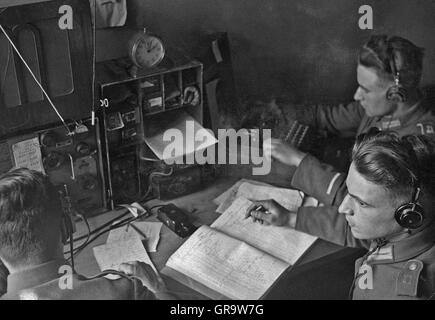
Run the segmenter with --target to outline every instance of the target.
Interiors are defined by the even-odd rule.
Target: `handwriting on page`
[[[273,199],[287,209],[292,211],[296,211],[302,204],[303,199],[299,191],[285,188],[271,187],[268,186],[254,185],[245,182],[241,184],[239,188],[237,193],[237,197],[243,197],[247,199],[260,200],[266,200]]]
[[[140,240],[145,241],[146,251],[149,252],[156,252],[158,243],[160,238],[160,231],[163,224],[160,222],[133,222],[134,226],[136,226],[147,238],[143,238],[139,233]],[[107,239],[106,243],[121,241],[125,241],[139,234],[133,227],[127,225],[122,227],[111,230]]]
[[[194,279],[199,281],[208,287],[223,294],[232,299],[259,299],[288,266],[288,264],[233,238],[227,236],[206,226],[202,226],[187,240],[167,262],[167,266],[177,270]]]
[[[22,167],[38,171],[45,173],[44,169],[39,141],[37,137],[33,138],[16,143],[12,147],[12,149],[15,161],[15,165],[18,169]]]
[[[218,204],[218,209],[217,207],[216,212],[221,213],[223,213],[233,202],[237,197],[237,193],[239,189],[240,185],[244,184],[242,183],[247,183],[253,186],[261,185],[266,186],[271,186],[269,184],[254,180],[245,179],[241,179],[235,183],[232,187],[227,190],[215,199],[214,198],[214,203]],[[250,197],[245,197],[248,198]]]
[[[213,223],[211,227],[219,230],[230,236],[243,241],[288,263],[293,265],[314,242],[317,238],[307,234],[289,228],[272,226],[265,226],[257,223],[253,223],[251,219],[244,219],[245,212],[253,202],[241,197],[236,199],[232,205]]]
[[[120,264],[127,262],[138,261],[144,262],[150,265],[156,272],[155,268],[142,244],[141,240],[139,236],[130,236],[120,241],[110,242],[93,248],[94,255],[101,270],[113,269],[118,270]]]

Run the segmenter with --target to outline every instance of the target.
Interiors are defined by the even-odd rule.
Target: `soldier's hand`
[[[143,262],[135,261],[133,262],[124,263],[120,265],[119,270],[120,271],[128,275],[136,277],[140,279],[143,285],[147,287],[150,291],[154,293],[164,291],[167,289],[161,277],[153,270],[151,266]]]
[[[286,165],[298,167],[300,163],[307,154],[286,143],[279,139],[275,139],[271,138],[273,139],[268,139],[263,142],[263,149],[265,153],[270,153],[272,157]]]
[[[288,210],[272,199],[270,200],[254,201],[252,205],[248,208],[245,214],[245,218],[253,217],[252,219],[266,225],[283,226],[287,226],[294,227],[296,220],[296,214]]]

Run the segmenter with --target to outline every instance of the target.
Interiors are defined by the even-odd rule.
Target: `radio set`
[[[0,68],[6,72],[5,79],[0,79],[4,94],[0,96],[0,110],[4,117],[0,121],[0,173],[15,167],[26,167],[45,172],[67,202],[69,208],[73,207],[88,216],[114,208],[117,204],[128,203],[143,198],[148,190],[152,190],[154,195],[160,198],[171,198],[198,190],[213,174],[212,169],[194,165],[163,166],[161,157],[148,158],[142,150],[149,149],[149,140],[153,139],[152,127],[158,127],[166,118],[170,120],[185,117],[194,120],[196,126],[203,126],[203,64],[174,51],[168,59],[162,40],[145,32],[138,32],[129,43],[129,58],[100,62],[93,66],[91,57],[92,47],[91,16],[88,4],[75,0],[66,0],[80,16],[81,22],[73,32],[52,27],[53,21],[57,21],[60,0],[42,4],[31,4],[9,8],[2,16],[2,28],[0,52],[9,58],[0,62]],[[20,36],[19,32],[29,33],[36,41],[14,41]],[[33,11],[38,23],[28,20],[21,10]],[[29,57],[37,62],[30,68],[26,62]],[[86,119],[72,124],[64,119]],[[101,108],[95,109],[95,99],[100,99]],[[96,82],[100,92],[93,93]],[[32,56],[23,57],[19,52],[25,52]],[[95,83],[91,83],[92,73],[94,69]],[[11,81],[14,74],[17,81]],[[27,72],[33,77],[26,76]]]
[[[196,165],[168,165],[156,155],[150,146],[150,140],[158,143],[161,139],[159,135],[168,123],[187,114],[202,126],[203,120],[203,91],[202,66],[200,62],[183,57],[178,57],[174,60],[164,60],[157,68],[139,68],[132,74],[127,62],[122,59],[106,61],[97,64],[97,80],[100,85],[100,99],[107,99],[109,107],[100,108],[99,117],[105,121],[103,148],[106,157],[107,179],[110,185],[110,204],[112,208],[119,204],[134,201],[152,196],[161,199],[171,199],[200,189],[212,170]]]
[[[27,134],[10,138],[1,143],[3,151],[2,173],[16,166],[23,166],[45,172],[49,177],[51,182],[58,188],[61,195],[71,198],[73,208],[88,216],[103,212],[107,205],[105,190],[105,182],[102,164],[102,158],[99,131],[99,125],[98,120],[93,128],[91,120],[88,119],[69,127],[74,134],[70,135],[62,125],[40,130]]]

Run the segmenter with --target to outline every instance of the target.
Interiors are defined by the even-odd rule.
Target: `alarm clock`
[[[151,68],[157,66],[163,59],[165,55],[165,49],[162,40],[156,36],[147,33],[145,28],[144,31],[136,34],[130,39],[128,47],[129,47],[129,55],[131,59],[135,66],[130,70],[133,76],[136,76],[138,68]]]

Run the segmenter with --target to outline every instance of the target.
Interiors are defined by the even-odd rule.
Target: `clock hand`
[[[148,48],[148,53],[152,51],[156,48],[157,48],[158,45],[157,44],[155,45],[149,49]]]

